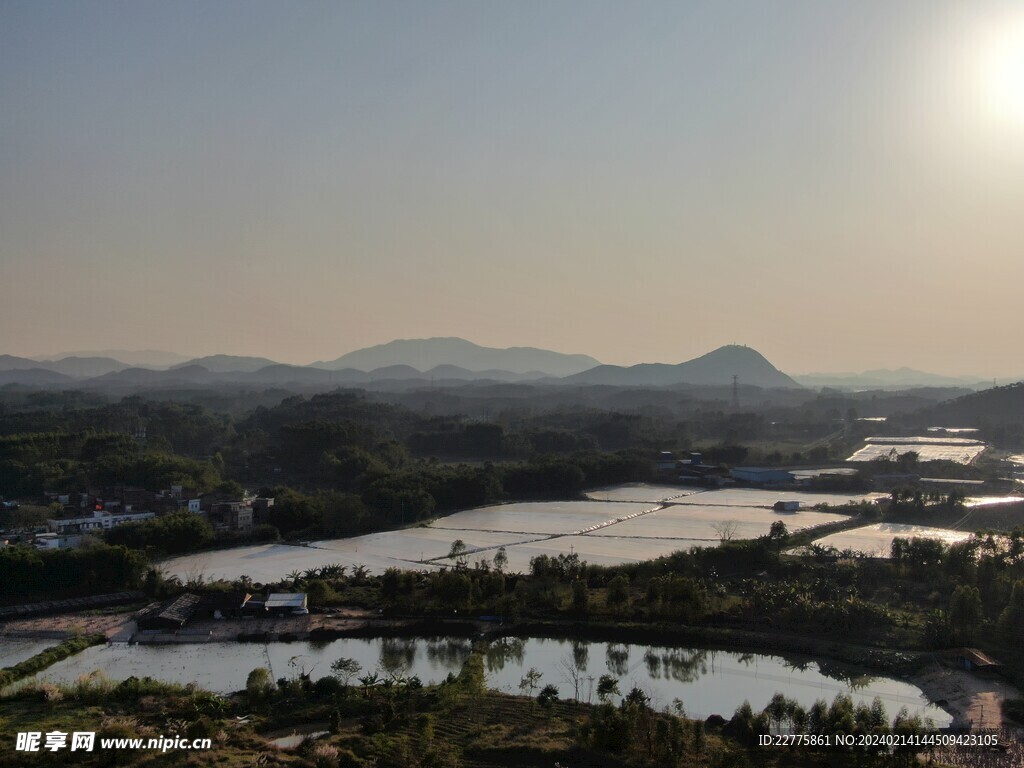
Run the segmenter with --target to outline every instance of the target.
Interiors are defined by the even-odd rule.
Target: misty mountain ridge
[[[314,362],[311,367],[334,370],[348,368],[369,371],[392,365],[407,365],[420,371],[428,371],[442,365],[450,365],[474,372],[500,370],[518,374],[542,372],[551,376],[561,377],[581,372],[601,364],[595,359],[586,355],[562,353],[530,347],[512,347],[505,349],[484,347],[458,337],[439,337],[427,339],[401,339],[351,352],[332,361]]]
[[[170,367],[170,370],[178,370],[189,366],[198,365],[212,372],[254,372],[269,366],[278,365],[276,361],[261,357],[236,356],[224,354],[218,354],[192,359]]]
[[[114,371],[118,371],[130,368],[127,364],[111,358],[70,356],[54,360],[37,360],[6,355],[0,355],[0,371],[33,370],[44,370],[54,372],[73,378],[90,378]]]
[[[529,375],[497,370],[475,372],[451,366],[439,366],[425,373],[407,365],[386,366],[367,372],[349,368],[334,371],[303,366],[274,363],[252,371],[212,370],[196,363],[164,370],[133,368],[110,372],[90,379],[73,380],[63,376],[60,380],[40,378],[39,373],[50,373],[36,369],[5,372],[4,381],[29,384],[28,378],[43,384],[70,382],[85,388],[97,387],[104,388],[195,385],[244,384],[255,386],[281,386],[289,384],[302,387],[317,386],[331,387],[364,385],[379,382],[417,382],[425,386],[441,382],[487,382],[511,383],[551,378],[535,372]]]
[[[802,385],[817,388],[825,387],[855,389],[904,389],[908,387],[967,387],[973,389],[992,387],[992,380],[986,381],[976,376],[949,376],[922,371],[907,367],[896,369],[878,369],[866,371],[862,373],[811,373],[792,377]],[[999,383],[1010,383],[1017,379],[1004,379]]]
[[[720,385],[732,383],[734,374],[742,385],[755,386],[768,389],[787,388],[800,389],[801,385],[780,371],[758,352],[750,347],[738,345],[727,345],[694,359],[677,364],[640,364],[629,367],[602,365],[578,374],[562,378],[558,383],[567,384],[600,384],[620,386],[670,386],[674,384],[707,385]]]
[[[624,386],[720,385],[731,384],[733,375],[739,375],[741,385],[768,388],[799,388],[798,384],[768,362],[762,355],[749,347],[726,346],[681,364],[642,364],[629,367],[600,365],[593,358],[519,346],[503,350],[483,347],[461,339],[443,338],[419,340],[401,340],[353,352],[329,363],[300,366],[280,364],[265,358],[217,355],[198,358],[165,370],[127,366],[115,360],[70,358],[46,364],[24,358],[0,357],[0,370],[54,370],[80,382],[85,386],[118,387],[238,382],[256,385],[291,383],[304,386],[347,385],[384,381],[492,381],[619,385]],[[40,383],[39,374],[25,374],[7,380]],[[418,365],[407,362],[389,362],[398,359],[419,359]]]
[[[254,385],[349,386],[385,381],[439,385],[473,381],[642,387],[731,385],[733,375],[739,376],[739,385],[766,388],[829,388],[861,391],[930,387],[984,389],[992,384],[974,377],[943,376],[909,368],[872,370],[861,373],[815,373],[791,377],[780,371],[754,349],[738,345],[725,346],[680,364],[644,363],[632,366],[603,365],[587,355],[571,355],[528,347],[487,348],[459,338],[402,339],[352,352],[334,360],[305,366],[278,363],[268,358],[222,354],[205,356],[166,366],[132,365],[112,357],[73,355],[47,360],[0,354],[0,384],[64,387],[79,383],[87,386],[144,387],[167,384],[242,383]],[[133,354],[172,358],[173,354],[151,351]]]
[[[84,350],[65,352],[50,355],[32,356],[33,360],[44,362],[59,361],[69,357],[110,358],[122,363],[126,367],[136,367],[160,369],[189,362],[192,358],[188,355],[158,350],[138,350],[106,349],[104,350]]]

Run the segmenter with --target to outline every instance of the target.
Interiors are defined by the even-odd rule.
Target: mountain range
[[[768,389],[832,388],[853,389],[894,389],[921,386],[967,386],[978,389],[988,386],[973,379],[942,376],[909,369],[868,371],[862,374],[812,374],[788,377],[754,349],[738,345],[723,346],[697,358],[676,364],[648,363],[631,366],[604,365],[592,357],[527,347],[487,348],[459,338],[401,339],[351,352],[336,359],[304,366],[281,364],[267,358],[219,354],[181,361],[180,356],[152,351],[127,353],[127,358],[158,360],[168,364],[134,365],[111,356],[75,354],[56,359],[34,359],[0,354],[0,385],[13,384],[48,387],[113,388],[119,389],[240,384],[263,386],[338,387],[397,382],[449,385],[467,381],[524,382],[574,386],[665,387],[680,385],[703,386],[731,386],[735,375],[740,386]]]
[[[451,365],[472,371],[501,370],[519,374],[532,374],[562,377],[588,370],[600,364],[598,360],[583,354],[567,354],[529,347],[515,347],[500,349],[483,347],[463,339],[452,337],[440,337],[429,339],[401,339],[351,352],[334,360],[313,363],[311,367],[330,370],[354,369],[368,371],[391,365],[407,365],[422,371],[428,371],[442,365]]]
[[[818,388],[825,387],[847,389],[903,389],[909,387],[931,386],[936,387],[965,387],[976,389],[992,386],[992,381],[981,381],[978,377],[966,376],[945,376],[904,367],[897,369],[879,369],[866,371],[862,373],[815,373],[793,376],[797,382],[807,387]],[[997,382],[1001,384],[1012,383],[1016,379],[1005,379]]]
[[[89,357],[112,358],[130,367],[166,368],[188,362],[191,358],[187,355],[157,350],[138,350],[107,349],[103,350],[73,351],[50,355],[34,356],[30,359],[37,361],[55,361],[74,356],[81,357]]]

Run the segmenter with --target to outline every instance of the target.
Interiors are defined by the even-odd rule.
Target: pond
[[[48,639],[44,640],[0,636],[0,668],[14,666],[58,644],[59,640]]]
[[[847,693],[857,702],[881,698],[891,719],[901,707],[933,720],[938,728],[949,724],[951,716],[928,702],[917,687],[896,679],[870,675],[849,666],[808,657],[767,655],[695,648],[678,648],[536,638],[502,638],[485,644],[485,669],[489,688],[518,694],[524,674],[533,667],[542,673],[538,686],[556,684],[562,697],[596,702],[597,679],[608,673],[617,679],[623,695],[635,686],[648,694],[656,708],[668,706],[680,698],[689,716],[703,718],[716,713],[728,718],[745,699],[759,711],[777,691],[809,708],[818,698],[831,702],[838,693]],[[195,645],[113,645],[92,647],[49,668],[36,679],[71,682],[98,669],[113,679],[149,676],[165,682],[192,683],[222,693],[243,689],[249,672],[258,666],[269,669],[274,679],[293,677],[304,671],[315,680],[330,674],[331,663],[342,657],[357,660],[363,674],[400,669],[426,683],[443,681],[449,673],[458,673],[473,647],[471,639],[449,638],[338,639],[329,642],[218,643]]]

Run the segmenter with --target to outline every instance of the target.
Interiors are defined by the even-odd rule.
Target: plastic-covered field
[[[492,506],[459,512],[436,520],[431,527],[459,531],[473,530],[536,534],[569,534],[584,531],[600,525],[654,508],[654,503],[615,503],[590,501],[586,502],[554,502],[520,503]]]
[[[800,501],[802,506],[809,507],[821,504],[827,504],[831,506],[840,506],[853,502],[870,501],[879,498],[886,498],[887,494],[871,493],[867,494],[855,493],[816,493],[801,491],[743,488],[727,488],[705,491],[667,502],[673,505],[727,506],[748,507],[771,507],[779,500],[793,500]]]
[[[221,579],[232,581],[244,575],[260,583],[274,582],[282,579],[289,573],[338,564],[350,567],[359,564],[366,566],[372,574],[380,574],[390,567],[413,569],[433,569],[433,566],[417,564],[396,557],[397,551],[386,554],[361,547],[357,557],[350,557],[346,552],[322,547],[298,546],[274,544],[207,552],[174,558],[162,564],[168,573],[184,580],[198,578],[208,581]]]
[[[560,554],[575,554],[591,565],[615,565],[644,561],[700,546],[716,546],[717,542],[665,538],[652,540],[639,538],[585,535],[581,536],[562,536],[506,547],[509,572],[529,572],[531,558],[540,555],[556,557]],[[493,552],[480,554],[488,554],[493,558]]]
[[[900,456],[906,453],[913,452],[918,454],[919,461],[935,461],[940,460],[968,464],[974,461],[987,447],[985,443],[973,439],[949,437],[868,437],[865,445],[846,460],[856,462],[877,460]]]
[[[923,526],[904,524],[881,523],[860,528],[852,529],[829,535],[815,541],[815,544],[834,547],[841,551],[849,549],[877,557],[888,558],[890,554],[892,541],[896,538],[932,538],[951,544],[967,540],[971,537],[970,533]]]
[[[647,515],[596,531],[591,535],[597,537],[602,536],[689,539],[701,540],[706,547],[709,542],[716,543],[722,538],[723,526],[729,526],[732,539],[751,539],[767,534],[772,524],[777,521],[784,522],[790,532],[849,519],[843,515],[819,512],[811,510],[786,513],[760,507],[719,506],[702,506],[686,504],[670,506]]]
[[[536,534],[496,533],[487,531],[457,530],[429,527],[414,528],[366,535],[354,538],[329,540],[314,542],[309,546],[338,553],[343,562],[359,562],[368,555],[377,558],[419,562],[445,558],[444,563],[453,543],[457,540],[462,541],[471,560],[477,550],[495,550],[499,547],[536,540],[545,536]]]
[[[964,502],[966,507],[979,507],[1000,504],[1017,503],[1024,502],[1024,497],[1018,496],[984,496],[980,497],[967,497]]]
[[[601,501],[634,502],[656,502],[701,492],[702,488],[685,487],[666,485],[655,485],[643,483],[633,483],[624,485],[594,490],[585,494],[589,499]]]
[[[505,546],[509,571],[528,571],[531,556],[575,553],[590,563],[610,565],[641,561],[700,546],[716,546],[724,534],[738,540],[766,535],[774,521],[781,520],[792,531],[845,519],[841,515],[809,509],[816,504],[840,505],[878,495],[824,494],[748,489],[711,490],[635,485],[604,490],[609,499],[641,494],[651,497],[663,495],[665,489],[679,495],[660,511],[657,502],[600,501],[516,503],[468,510],[437,519],[428,525],[350,538],[318,541],[302,546],[275,544],[200,553],[176,558],[163,563],[168,572],[186,580],[192,578],[236,580],[244,574],[260,584],[280,580],[293,571],[300,572],[329,565],[365,566],[371,574],[382,574],[387,568],[432,569],[450,564],[446,557],[455,539],[464,541],[469,561],[491,560],[499,547]],[[778,500],[799,500],[808,508],[792,513],[775,512],[771,507]]]

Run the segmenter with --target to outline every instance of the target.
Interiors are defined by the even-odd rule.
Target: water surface
[[[891,718],[902,707],[933,719],[940,728],[950,721],[948,714],[929,704],[917,688],[901,680],[869,675],[848,666],[804,657],[785,657],[690,648],[676,648],[562,640],[505,638],[488,643],[484,661],[489,688],[520,694],[520,683],[530,667],[541,671],[540,685],[555,684],[561,696],[595,702],[598,677],[607,673],[615,677],[623,694],[635,686],[648,694],[656,708],[668,706],[678,697],[691,717],[703,717],[716,713],[728,717],[746,699],[759,711],[778,691],[808,707],[820,698],[830,702],[838,693],[848,693],[856,701],[870,703],[876,695],[883,701]],[[342,657],[356,659],[364,673],[386,674],[400,669],[406,675],[417,675],[425,683],[442,681],[451,673],[457,674],[472,649],[472,641],[460,638],[414,639],[377,639],[340,639],[325,643],[308,642],[252,644],[223,643],[161,646],[115,645],[93,647],[44,671],[37,678],[70,682],[97,669],[113,679],[149,676],[163,681],[185,684],[192,682],[221,693],[243,689],[249,672],[258,666],[269,669],[274,679],[308,673],[314,680],[330,674],[331,663]]]

